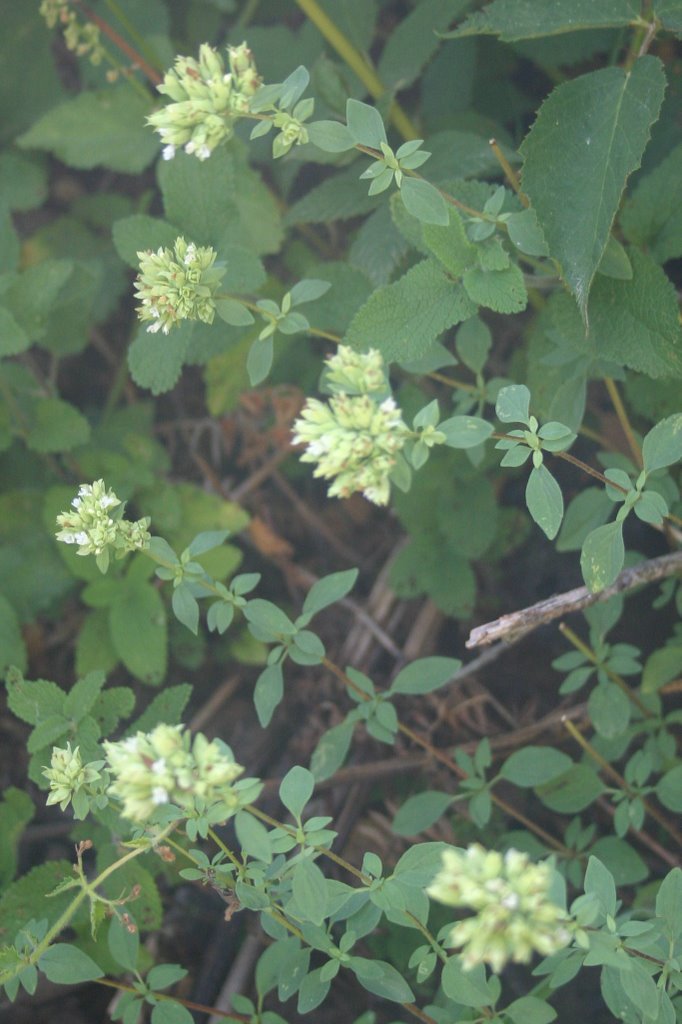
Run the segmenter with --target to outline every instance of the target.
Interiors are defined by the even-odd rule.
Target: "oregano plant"
[[[46,984],[76,986],[74,1019],[187,1024],[200,1014],[259,1024],[309,1019],[534,1024],[585,1019],[674,1024],[682,1006],[682,760],[679,752],[682,588],[679,259],[682,255],[679,6],[670,0],[319,1],[35,0],[9,10],[1,49],[6,82],[0,160],[0,663],[5,686],[6,783],[0,804],[0,983],[7,1004],[34,1005]]]

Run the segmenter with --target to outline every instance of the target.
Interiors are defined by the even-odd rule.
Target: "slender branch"
[[[622,571],[612,585],[597,593],[592,593],[584,586],[550,597],[525,608],[502,616],[472,629],[465,646],[470,649],[502,640],[512,643],[541,626],[572,612],[579,611],[595,603],[605,601],[617,594],[628,591],[638,586],[654,582],[682,572],[682,551],[678,551],[646,561]]]
[[[618,686],[632,704],[636,706],[644,718],[652,718],[653,714],[640,699],[637,694],[625,681],[621,676],[606,665],[602,665],[593,650],[569,627],[562,622],[559,627],[561,633],[583,654],[596,666],[602,669],[613,683]]]
[[[217,1015],[226,1019],[241,1022],[248,1024],[252,1020],[251,1016],[246,1016],[233,1011],[225,1011],[176,996],[154,991],[154,998],[160,1001],[166,1001],[178,1003],[190,1009],[207,1014]],[[143,998],[138,991],[132,986],[106,978],[94,979],[97,984],[116,989],[122,992],[132,993]]]
[[[529,207],[529,200],[522,191],[518,175],[507,159],[495,138],[490,138],[489,144],[494,155],[501,167],[509,183],[521,202],[525,207]]]

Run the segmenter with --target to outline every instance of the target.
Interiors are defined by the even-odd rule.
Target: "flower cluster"
[[[206,44],[200,46],[198,61],[191,57],[177,56],[173,69],[166,73],[158,91],[168,96],[173,102],[150,115],[147,120],[159,134],[165,145],[163,152],[164,159],[172,159],[178,147],[202,160],[207,159],[218,145],[231,138],[237,118],[248,112],[251,100],[261,83],[250,51],[244,42],[241,46],[228,48],[229,73],[218,50]]]
[[[426,891],[432,898],[451,906],[472,908],[476,915],[455,924],[450,931],[448,945],[461,948],[463,965],[467,969],[487,961],[495,972],[500,972],[508,961],[528,963],[534,950],[546,956],[566,946],[572,938],[571,919],[550,897],[551,870],[547,864],[533,864],[525,854],[510,849],[503,857],[498,851],[488,851],[478,844],[474,844],[465,851],[450,849],[443,852],[443,868]]]
[[[94,65],[99,65],[105,54],[104,48],[101,42],[99,28],[91,22],[82,24],[78,21],[76,13],[70,9],[70,0],[42,0],[39,9],[39,13],[45,20],[49,28],[53,28],[59,23],[63,28],[63,38],[68,49],[79,57],[88,55],[90,62]]]
[[[65,748],[53,748],[50,767],[44,767],[42,773],[50,782],[50,792],[46,801],[48,805],[59,803],[63,812],[73,799],[77,811],[82,789],[102,780],[102,776],[99,770],[103,765],[104,761],[94,761],[83,765],[78,746],[73,751],[69,742]]]
[[[161,247],[155,252],[137,252],[140,263],[140,270],[135,282],[136,288],[135,297],[141,300],[141,304],[137,309],[138,318],[143,322],[150,321],[147,331],[155,334],[160,328],[167,335],[171,327],[186,319],[212,323],[215,315],[215,303],[216,293],[226,269],[215,263],[217,253],[210,247],[199,247],[179,236],[175,241],[173,250]]]
[[[108,554],[111,549],[120,557],[129,552],[145,549],[149,545],[150,535],[147,530],[150,520],[146,517],[134,522],[122,520],[124,505],[112,490],[107,488],[101,479],[89,484],[83,484],[79,487],[78,496],[71,501],[72,509],[57,515],[57,524],[62,528],[56,533],[57,540],[67,544],[78,544],[78,554],[83,556],[93,554],[108,565]]]
[[[307,445],[300,461],[318,463],[313,475],[333,480],[328,492],[330,496],[347,497],[356,492],[362,492],[368,500],[380,505],[387,504],[390,490],[390,474],[410,433],[393,398],[380,396],[387,392],[381,357],[375,350],[365,354],[356,353],[341,345],[337,353],[327,361],[328,371],[327,384],[336,394],[326,403],[312,398],[306,401],[300,417],[294,424],[293,443]]]
[[[108,794],[122,800],[124,817],[144,824],[159,805],[170,803],[190,812],[197,797],[208,805],[218,801],[226,805],[226,818],[232,806],[236,812],[239,805],[231,785],[244,769],[235,763],[228,748],[216,741],[209,742],[203,734],[197,734],[191,743],[191,736],[182,725],[172,726],[160,724],[149,733],[138,732],[135,736],[121,741],[104,743],[108,765],[114,781],[108,788]]]

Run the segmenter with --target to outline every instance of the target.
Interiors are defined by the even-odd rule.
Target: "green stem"
[[[176,823],[171,823],[147,846],[135,848],[124,855],[104,870],[91,882],[85,882],[82,888],[33,950],[28,958],[23,961],[19,970],[23,970],[25,966],[36,964],[52,942],[69,923],[81,904],[92,895],[97,896],[96,889],[109,877],[126,863],[149,851],[155,845],[165,838],[174,828]],[[9,972],[0,973],[0,985],[4,984],[18,973],[16,969]]]

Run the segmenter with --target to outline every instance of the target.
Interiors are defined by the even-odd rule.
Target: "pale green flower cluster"
[[[454,924],[447,945],[460,948],[463,965],[467,970],[483,962],[489,963],[498,974],[509,961],[527,963],[535,950],[546,957],[566,946],[572,939],[571,920],[563,910],[550,899],[551,869],[547,864],[533,864],[525,853],[509,850],[503,855],[496,851],[488,851],[478,844],[474,844],[465,851],[450,849],[443,852],[443,868],[426,891],[432,898],[447,905],[472,909],[476,915]]]
[[[99,28],[91,22],[82,23],[78,21],[77,14],[70,8],[70,0],[42,0],[38,11],[51,29],[58,25],[62,26],[63,37],[67,48],[77,56],[88,56],[90,61],[94,65],[100,64],[104,56],[104,49],[101,41]]]
[[[326,383],[337,392],[327,403],[312,398],[306,401],[300,417],[294,424],[293,443],[307,445],[300,461],[318,463],[313,475],[334,481],[328,489],[329,495],[345,498],[356,492],[362,492],[368,500],[380,505],[388,504],[390,489],[390,474],[410,433],[393,398],[383,398],[366,392],[385,392],[386,384],[380,355],[373,351],[363,355],[341,345],[337,353],[326,362],[330,372]]]
[[[64,811],[73,798],[77,799],[78,792],[83,788],[103,779],[98,769],[105,763],[101,761],[96,761],[83,765],[78,746],[72,750],[69,742],[65,748],[53,748],[50,767],[44,767],[42,773],[48,780],[50,784],[50,792],[46,801],[48,805],[59,803],[61,810]]]
[[[226,268],[215,264],[217,253],[210,247],[199,247],[192,243],[187,243],[183,237],[177,237],[172,250],[161,247],[155,252],[149,251],[137,253],[140,263],[140,270],[135,282],[136,288],[135,297],[141,300],[141,304],[137,309],[138,318],[143,322],[151,321],[147,329],[151,334],[161,330],[167,335],[171,327],[186,319],[212,323],[215,315],[215,297]]]
[[[348,346],[340,345],[335,353],[325,361],[327,369],[325,379],[331,391],[349,394],[365,394],[373,392],[386,392],[388,385],[383,360],[379,351],[371,349],[365,353],[356,352]]]
[[[122,801],[122,814],[131,820],[144,823],[159,805],[170,803],[190,812],[197,797],[209,805],[218,801],[226,805],[226,818],[231,807],[235,812],[240,804],[230,784],[244,771],[226,752],[227,748],[214,741],[210,742],[201,734],[197,734],[192,744],[191,734],[181,725],[173,726],[160,724],[149,733],[138,732],[135,736],[121,741],[104,743],[109,770],[115,779],[106,792]]]
[[[166,73],[158,91],[168,96],[174,102],[147,117],[147,121],[157,131],[165,145],[163,152],[164,159],[172,159],[178,147],[202,160],[207,159],[218,145],[232,137],[236,120],[249,111],[250,100],[261,85],[250,50],[244,43],[237,47],[228,47],[229,72],[217,50],[206,44],[200,46],[198,61],[191,57],[177,56],[173,69]]]
[[[56,522],[62,528],[56,533],[57,540],[67,544],[78,544],[78,555],[91,555],[102,556],[112,549],[120,556],[128,552],[145,549],[149,545],[150,535],[147,530],[150,520],[146,517],[134,522],[121,519],[124,506],[113,491],[107,488],[101,479],[89,484],[83,484],[79,487],[78,496],[71,501],[72,509],[58,514]]]

